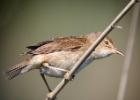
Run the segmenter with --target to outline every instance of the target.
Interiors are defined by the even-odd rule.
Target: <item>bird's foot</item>
[[[64,76],[65,79],[70,81],[74,80],[75,76],[76,75],[70,75],[68,71]]]

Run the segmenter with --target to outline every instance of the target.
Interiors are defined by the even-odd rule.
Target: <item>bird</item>
[[[101,32],[92,32],[84,35],[78,36],[59,37],[45,41],[37,43],[38,44],[27,46],[26,48],[30,49],[23,55],[27,55],[27,57],[25,60],[18,64],[10,68],[5,72],[8,79],[12,79],[19,75],[23,74],[30,71],[34,69],[36,69],[40,70],[40,74],[45,83],[47,87],[50,92],[52,91],[49,86],[45,77],[46,75],[51,77],[62,78],[65,76],[65,72],[66,74],[86,51],[91,45],[91,44],[95,42],[97,38],[101,35]],[[96,48],[87,59],[80,67],[75,73],[76,74],[78,73],[89,64],[95,60],[109,56],[113,54],[118,54],[124,56],[124,54],[115,47],[112,39],[108,36],[104,38],[104,39]]]

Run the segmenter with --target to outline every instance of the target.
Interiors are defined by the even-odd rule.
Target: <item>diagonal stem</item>
[[[126,56],[125,58],[123,67],[120,81],[118,93],[117,98],[117,100],[124,100],[125,95],[126,91],[126,89],[128,82],[127,84],[128,79],[128,75],[130,67],[132,67],[131,65],[133,52],[134,48],[133,49],[135,42],[136,34],[138,29],[138,25],[139,21],[138,22],[140,15],[140,3],[138,3],[133,10],[132,21],[131,23],[129,35],[127,45]]]
[[[49,92],[53,92],[52,91],[45,77],[43,73],[40,73],[41,76],[45,84],[46,85]]]
[[[67,72],[64,79],[62,79],[62,80],[50,94],[52,95],[48,95],[46,100],[52,100],[55,96],[56,98],[56,96],[64,87],[69,81],[71,79],[72,75],[74,75],[75,72],[84,62],[92,52],[92,51],[96,50],[95,49],[106,36],[115,28],[115,26],[123,17],[134,5],[137,1],[138,0],[131,0],[125,7],[116,17],[107,27],[98,38],[85,53],[73,67],[68,73]]]

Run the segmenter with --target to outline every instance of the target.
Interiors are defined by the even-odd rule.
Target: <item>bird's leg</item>
[[[43,67],[44,66],[51,69],[61,71],[66,73],[67,72],[69,71],[66,69],[56,67],[52,66],[54,67],[51,66],[47,63],[43,63]]]
[[[64,78],[71,81],[74,79],[75,75],[73,75],[69,77],[69,70],[61,68],[56,67],[52,66],[54,67],[48,65],[48,63],[43,63],[43,67],[44,66],[51,69],[61,71],[65,73]]]
[[[49,92],[53,92],[52,91],[46,79],[44,74],[42,73],[40,73],[41,76],[45,84],[46,85]]]

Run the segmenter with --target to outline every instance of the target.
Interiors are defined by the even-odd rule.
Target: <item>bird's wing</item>
[[[80,48],[85,46],[88,42],[87,38],[83,37],[75,37],[71,36],[73,37],[66,37],[60,38],[56,38],[48,42],[47,41],[42,43],[38,45],[32,46],[27,47],[32,50],[31,51],[27,53],[30,54],[46,54],[51,53],[57,51],[68,51],[72,50],[71,51],[80,49]]]
[[[29,50],[34,50],[41,46],[42,46],[51,42],[53,42],[53,40],[48,40],[46,41],[40,42],[34,45],[27,46],[26,48],[31,49]]]

